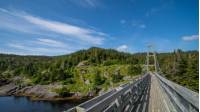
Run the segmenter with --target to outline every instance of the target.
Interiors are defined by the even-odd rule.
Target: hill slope
[[[59,56],[50,57],[44,56],[24,56],[12,55],[0,54],[0,81],[2,85],[4,81],[5,82],[9,82],[16,78],[16,77],[20,78],[19,84],[28,85],[33,85],[40,84],[44,85],[48,84],[57,83],[64,85],[62,89],[54,90],[64,96],[66,92],[76,92],[87,93],[90,91],[97,91],[119,84],[128,79],[128,77],[134,77],[142,72],[142,66],[144,63],[146,54],[142,53],[132,54],[120,52],[112,49],[105,49],[93,47],[87,50],[81,50],[71,54]],[[184,52],[180,50],[170,53],[159,53],[158,58],[160,65],[165,77],[191,89],[198,92],[198,51],[190,51]]]

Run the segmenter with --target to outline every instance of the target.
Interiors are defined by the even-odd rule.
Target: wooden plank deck
[[[157,78],[154,74],[151,74],[151,84],[150,89],[149,104],[148,111],[151,112],[176,112],[172,103],[163,89],[160,84],[158,79]]]

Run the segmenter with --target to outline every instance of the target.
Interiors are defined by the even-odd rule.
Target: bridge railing
[[[134,104],[142,93],[142,92],[148,84],[150,80],[150,75],[148,74],[146,74],[137,80],[131,83],[125,84],[119,87],[104,94],[100,96],[94,98],[73,108],[66,111],[69,112],[100,112],[104,111],[105,112],[118,111],[129,112],[133,109],[134,105]]]
[[[169,97],[175,107],[178,111],[185,112],[198,112],[199,110],[199,97],[198,93],[192,91],[171,81],[168,80],[156,73],[156,75],[159,80],[161,84],[161,85]]]

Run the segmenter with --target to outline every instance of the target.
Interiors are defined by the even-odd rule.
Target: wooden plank
[[[163,89],[160,84],[158,79],[157,78],[154,74],[151,74],[151,87],[150,92],[149,107],[149,112],[176,112],[172,104],[172,103]]]

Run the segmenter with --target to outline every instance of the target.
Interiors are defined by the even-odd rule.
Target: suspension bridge
[[[147,46],[149,47],[149,51],[147,52],[145,68],[146,68],[146,73],[140,77],[136,80],[120,86],[103,94],[81,104],[66,111],[67,112],[198,112],[199,110],[199,94],[190,90],[171,81],[164,78],[159,66],[157,59],[156,54],[152,49],[152,46]],[[153,63],[150,62],[151,58],[153,61]]]

